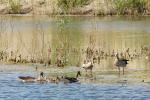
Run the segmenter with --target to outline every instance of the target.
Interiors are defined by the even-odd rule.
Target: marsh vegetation
[[[147,0],[1,0],[0,3],[1,3],[0,7],[1,5],[0,13],[3,14],[26,14],[33,15],[31,14],[42,15],[50,15],[48,16],[55,15],[86,15],[95,16],[114,15],[149,15],[150,13],[150,2]]]
[[[51,66],[51,65],[60,67],[71,66],[80,66],[85,61],[92,61],[96,65],[98,69],[102,69],[97,66],[101,66],[104,64],[105,68],[113,70],[114,63],[115,55],[119,54],[120,58],[124,58],[134,62],[135,61],[139,61],[135,66],[139,63],[145,63],[149,62],[150,56],[149,43],[148,45],[149,37],[148,39],[149,33],[149,28],[145,26],[145,20],[141,18],[142,22],[136,22],[136,19],[127,19],[117,17],[119,21],[109,22],[104,19],[94,18],[94,20],[88,17],[84,19],[76,17],[42,17],[46,19],[41,19],[33,17],[24,17],[25,21],[22,20],[22,17],[7,17],[1,16],[1,24],[0,31],[1,29],[0,38],[1,38],[0,42],[1,48],[0,57],[1,63],[25,63],[23,64],[30,63],[38,63],[43,64],[46,66]],[[121,21],[125,20],[129,22],[124,26],[118,26]],[[144,27],[141,29],[131,25],[136,24],[140,25],[137,27]],[[107,20],[113,20],[106,17]],[[107,30],[106,28],[110,28],[112,30]],[[146,16],[146,21],[149,20]],[[99,23],[100,20],[104,23]],[[132,26],[130,28],[129,29],[128,25]],[[111,28],[110,24],[113,26]],[[135,22],[133,24],[131,22]],[[120,28],[118,31],[118,27]],[[105,65],[104,63],[108,63]],[[90,22],[87,21],[90,20]],[[142,67],[145,68],[145,66]]]
[[[71,16],[73,17],[61,16],[57,17],[37,16],[1,16],[0,19],[0,72],[0,84],[2,87],[0,91],[0,98],[6,98],[23,99],[25,96],[29,99],[37,99],[49,98],[56,99],[60,98],[66,100],[62,97],[67,95],[70,100],[77,98],[78,99],[82,98],[93,99],[93,97],[99,99],[100,98],[109,99],[107,94],[111,94],[111,99],[122,98],[133,98],[131,99],[139,98],[144,99],[149,97],[149,92],[147,92],[147,86],[149,86],[150,76],[149,72],[150,70],[150,46],[149,42],[150,32],[149,25],[150,27],[150,17],[137,17],[133,16],[123,17],[83,17]],[[25,78],[36,79],[42,71],[47,78],[46,82],[41,84],[37,82],[33,83],[25,84],[17,80],[19,75],[24,77],[20,78]],[[123,59],[129,60],[129,64],[125,68],[123,74],[118,75],[117,68],[114,63],[116,58]],[[78,79],[81,84],[62,84],[54,81],[59,78],[57,76],[61,79],[75,79],[75,83],[76,81],[75,75],[78,70],[82,70],[81,77]],[[47,85],[47,80],[56,83],[56,84],[51,83]],[[77,94],[77,96],[71,95],[71,97],[69,92]],[[143,95],[136,96],[140,93],[143,93]],[[29,76],[25,77],[23,76],[28,74]],[[116,90],[119,90],[119,96]],[[131,93],[132,91],[133,95],[127,95]],[[83,70],[79,69],[83,67]],[[103,95],[105,92],[106,96]],[[40,75],[43,77],[43,74]],[[81,66],[84,64],[85,66]]]

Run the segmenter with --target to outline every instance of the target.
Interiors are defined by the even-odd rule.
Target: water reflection
[[[85,52],[88,47],[92,48],[96,51],[102,52],[106,53],[103,55],[111,55],[113,51],[121,53],[125,51],[129,48],[132,55],[136,50],[137,54],[141,53],[141,48],[145,48],[145,47],[149,49],[149,44],[150,28],[149,30],[150,22],[150,17],[140,18],[109,17],[104,17],[100,18],[96,17],[48,17],[41,16],[37,17],[17,17],[13,16],[11,17],[5,16],[1,16],[0,29],[1,30],[0,35],[0,50],[8,52],[6,60],[11,56],[11,52],[12,50],[16,57],[17,58],[20,54],[22,59],[26,60],[27,59],[33,62],[37,62],[33,60],[36,60],[42,62],[49,60],[51,57],[51,63],[54,64],[61,59],[65,61],[61,61],[67,65],[77,65],[78,63],[82,63],[86,56]],[[149,60],[145,60],[146,57],[149,56],[148,51],[144,57],[136,59],[130,62],[129,63],[129,69],[136,69],[149,70]],[[97,65],[96,70],[114,70],[113,64],[114,59],[108,56],[107,58],[103,57],[105,58],[100,60],[100,65]],[[48,50],[51,49],[51,52]]]

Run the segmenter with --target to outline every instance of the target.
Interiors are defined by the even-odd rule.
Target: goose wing
[[[24,80],[35,79],[35,77],[27,76],[20,76],[17,78]]]
[[[116,66],[121,66],[125,67],[127,65],[129,60],[124,59],[120,59],[116,62]]]
[[[130,61],[126,59],[122,59],[119,61],[126,63],[124,64],[128,64],[128,61]]]
[[[65,77],[65,79],[69,80],[70,83],[78,82],[77,78],[69,77]]]

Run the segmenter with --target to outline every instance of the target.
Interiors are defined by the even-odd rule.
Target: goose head
[[[80,75],[81,77],[81,72],[79,70],[76,75],[76,77],[77,79]]]
[[[40,72],[40,77],[44,78],[44,73],[42,72]]]

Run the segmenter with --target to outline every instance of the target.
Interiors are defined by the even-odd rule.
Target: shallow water
[[[150,84],[148,83],[143,83],[131,84],[127,82],[127,83],[102,83],[97,84],[91,83],[83,83],[65,84],[61,83],[57,84],[47,83],[43,84],[37,83],[23,83],[19,81],[17,77],[20,75],[31,75],[31,73],[27,72],[22,72],[14,71],[10,72],[4,71],[5,72],[0,72],[0,100],[67,100],[93,100],[149,100],[150,96]],[[111,73],[110,75],[109,73],[109,77],[112,77]]]
[[[141,46],[150,47],[150,17],[46,17],[40,16],[34,17],[6,16],[2,16],[0,23],[0,50],[5,50],[8,52],[13,51],[17,53],[17,55],[20,54],[24,57],[29,56],[41,57],[41,52],[44,52],[44,56],[47,57],[47,51],[50,46],[52,49],[52,60],[55,60],[56,54],[55,50],[63,45],[64,39],[66,40],[70,48],[86,48],[89,44],[89,38],[92,33],[95,40],[95,48],[101,48],[107,52],[114,50],[119,51],[123,51],[128,47],[132,53],[136,48],[139,53]],[[30,100],[82,100],[149,100],[150,96],[150,73],[150,61],[142,58],[130,61],[125,72],[125,76],[118,76],[117,68],[112,64],[114,64],[113,59],[102,59],[99,65],[94,67],[94,74],[97,80],[95,81],[86,80],[82,80],[81,84],[62,84],[64,83],[56,84],[23,83],[18,80],[18,76],[23,75],[30,75],[37,76],[37,73],[34,72],[35,69],[32,67],[28,68],[20,66],[15,69],[14,65],[10,67],[4,65],[0,66],[0,85],[0,100],[23,100],[21,99]],[[74,65],[77,63],[79,55],[75,55],[69,54],[68,60],[69,58],[70,65]],[[60,74],[66,70],[61,69],[57,70],[53,69],[54,70],[50,69],[47,71],[56,72],[55,74]],[[62,27],[63,32],[59,31]],[[146,82],[141,82],[144,80]],[[62,26],[59,24],[63,24]]]

